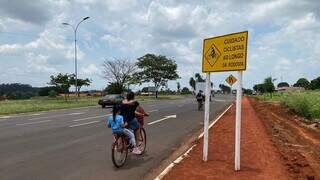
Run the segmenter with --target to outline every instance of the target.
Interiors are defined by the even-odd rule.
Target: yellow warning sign
[[[204,39],[203,47],[202,70],[204,72],[216,72],[231,71],[235,71],[246,70],[247,45],[248,39],[248,30],[243,32],[235,33],[216,37]]]
[[[231,75],[227,77],[225,81],[231,86],[238,80],[232,75]]]

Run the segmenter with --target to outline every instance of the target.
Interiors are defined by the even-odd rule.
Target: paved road
[[[188,98],[186,99],[167,101],[167,100],[142,103],[146,110],[150,112],[151,116],[146,119],[146,127],[148,139],[147,152],[142,156],[129,155],[129,159],[124,167],[120,169],[114,169],[111,159],[111,130],[105,127],[105,120],[111,109],[103,109],[99,107],[95,107],[47,112],[33,113],[8,117],[0,117],[0,180],[15,179],[22,179],[26,180],[41,179],[51,180],[68,179],[92,179],[96,180],[103,179],[140,179],[146,175],[150,170],[159,166],[160,162],[168,157],[174,149],[178,147],[182,140],[196,130],[202,128],[203,112],[196,111],[196,102],[192,99]],[[231,101],[233,97],[224,96],[214,97],[212,104],[211,117],[216,116],[218,112],[222,111]],[[177,118],[170,118],[163,121],[157,122],[156,121],[170,115],[177,115]]]

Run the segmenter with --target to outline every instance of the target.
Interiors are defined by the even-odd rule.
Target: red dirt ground
[[[289,119],[295,116],[287,112],[278,105],[262,103],[255,101],[245,97],[242,103],[242,116],[241,149],[241,170],[237,172],[234,171],[234,137],[235,105],[212,127],[209,133],[209,151],[208,162],[202,162],[202,138],[197,145],[183,161],[175,166],[163,179],[198,179],[264,179],[268,180],[273,179],[319,179],[320,152],[319,147],[320,134],[318,130],[309,128],[305,125],[300,125],[301,123]]]

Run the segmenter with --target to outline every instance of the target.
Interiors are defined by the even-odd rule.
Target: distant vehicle
[[[102,106],[102,108],[105,108],[107,106],[114,106],[112,105],[121,103],[124,98],[123,95],[119,94],[111,94],[107,95],[103,97],[98,102],[98,104]]]

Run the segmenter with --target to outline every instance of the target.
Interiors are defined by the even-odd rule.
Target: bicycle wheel
[[[200,102],[198,102],[198,109],[199,111],[202,110],[202,103]]]
[[[115,167],[119,168],[121,167],[125,164],[127,157],[128,151],[126,143],[123,137],[119,137],[112,145],[112,161]]]
[[[142,144],[138,147],[141,152],[142,155],[144,152],[145,152],[147,143],[147,139],[146,132],[144,128],[140,128],[140,132],[141,138],[140,139],[142,140]]]

